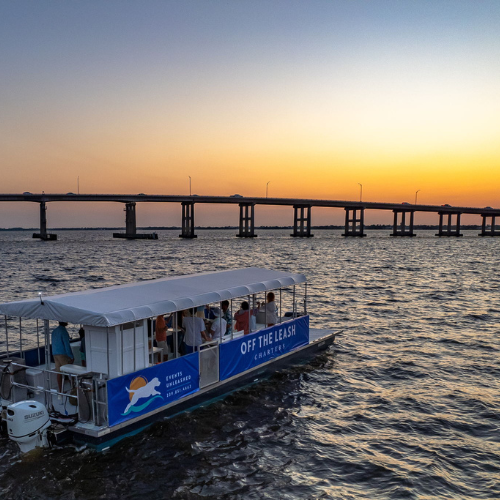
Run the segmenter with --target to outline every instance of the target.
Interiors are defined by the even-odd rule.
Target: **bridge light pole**
[[[417,203],[417,197],[418,193],[420,190],[420,189],[416,191],[415,194],[415,206]]]
[[[360,203],[362,200],[362,184],[360,183],[357,184],[360,186]]]
[[[268,198],[268,186],[271,181],[268,181],[266,185],[266,198]]]
[[[189,194],[191,197],[191,176],[187,176],[189,177]]]

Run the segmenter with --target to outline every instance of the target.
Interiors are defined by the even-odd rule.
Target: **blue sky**
[[[359,0],[315,1],[0,1],[0,9],[0,163],[3,173],[2,192],[74,192],[78,176],[83,192],[137,192],[183,194],[190,174],[199,194],[233,194],[261,195],[270,179],[274,196],[355,199],[360,181],[370,201],[401,201],[421,189],[422,202],[498,206],[500,107],[500,1],[363,1]],[[0,211],[0,226],[27,224],[36,216],[30,206]],[[59,225],[84,223],[80,214],[54,208],[50,220]],[[114,211],[103,210],[102,225],[112,224],[118,217]],[[146,223],[176,223],[152,212]]]

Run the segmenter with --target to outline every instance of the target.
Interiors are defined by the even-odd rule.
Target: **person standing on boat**
[[[225,300],[221,302],[222,314],[221,318],[222,317],[226,322],[226,330],[225,335],[230,335],[232,331],[232,318],[231,311],[229,308],[229,300]]]
[[[194,315],[189,311],[185,311],[185,314],[183,318],[183,328],[185,329],[185,333],[183,343],[183,354],[189,354],[195,352],[204,341],[208,341],[209,339],[207,335],[203,318]]]
[[[275,301],[275,295],[272,291],[267,294],[267,303],[265,306],[265,314],[267,326],[272,326],[278,323],[277,314],[277,309]]]
[[[67,322],[59,322],[59,326],[52,331],[52,354],[54,359],[56,372],[60,372],[61,366],[74,363],[74,356],[70,344],[69,334],[66,328],[68,324]],[[58,374],[57,377],[59,392],[62,392],[62,375]]]
[[[227,328],[227,324],[226,320],[221,317],[221,313],[220,309],[216,307],[217,308],[212,308],[212,312],[214,316],[210,331],[211,336],[212,340],[222,340],[222,338],[225,334]]]

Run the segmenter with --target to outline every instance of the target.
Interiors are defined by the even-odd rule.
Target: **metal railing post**
[[[7,316],[8,315],[4,315],[5,323],[6,341],[7,356],[8,358],[10,357],[9,348],[8,328]]]

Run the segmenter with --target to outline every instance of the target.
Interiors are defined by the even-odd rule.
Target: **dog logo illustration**
[[[132,380],[129,388],[125,388],[129,394],[130,403],[126,406],[124,413],[121,415],[127,415],[132,412],[140,412],[150,405],[155,399],[159,398],[163,399],[160,392],[155,389],[160,385],[160,380],[156,377],[149,381],[143,376],[139,376]],[[147,401],[137,406],[138,401],[145,398],[149,398]]]

